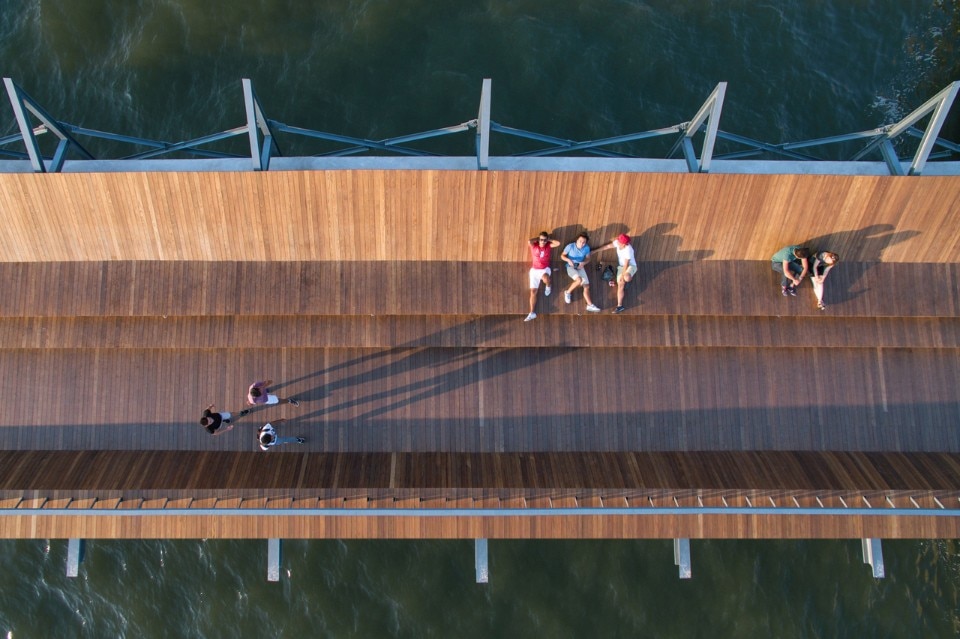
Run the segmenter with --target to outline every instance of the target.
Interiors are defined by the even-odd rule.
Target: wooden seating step
[[[0,317],[77,317],[100,316],[135,317],[305,315],[399,316],[420,315],[499,315],[526,314],[528,307],[527,267],[524,263],[380,262],[58,262],[0,263],[0,284],[6,294]],[[627,288],[626,315],[770,316],[818,316],[810,284],[804,283],[797,298],[783,298],[769,262],[703,261],[699,262],[643,262],[637,279]],[[826,298],[831,317],[960,317],[960,263],[842,263],[829,277]],[[555,295],[538,300],[538,312],[545,314],[584,314],[582,292],[576,291],[571,306],[564,303],[562,291],[570,282],[559,268],[554,279]],[[615,291],[594,276],[592,288],[597,305],[608,311],[616,305]]]
[[[799,317],[675,315],[544,314],[532,322],[522,322],[523,315],[389,315],[385,316],[319,315],[118,317],[0,317],[0,349],[145,348],[167,349],[190,348],[272,349],[281,348],[444,348],[603,347],[654,348],[668,347],[837,348],[960,348],[960,317],[840,317],[829,314]]]
[[[960,349],[873,348],[583,347],[487,348],[63,349],[19,349],[0,351],[4,408],[0,413],[0,450],[251,450],[257,425],[285,417],[280,434],[306,436],[305,451],[438,451],[825,450],[960,451],[960,406],[956,399]],[[273,391],[282,398],[296,397],[301,404],[257,407],[249,416],[239,417],[249,383],[267,377],[274,379]],[[197,425],[201,410],[211,403],[234,414],[235,430],[213,438]],[[390,460],[375,472],[390,472]]]
[[[18,508],[39,508],[55,490],[62,497],[73,494],[114,500],[102,507],[156,507],[156,498],[144,500],[145,495],[165,494],[166,504],[183,496],[177,491],[215,491],[214,503],[190,503],[191,507],[239,507],[248,500],[253,507],[266,507],[265,492],[286,490],[302,498],[312,493],[330,500],[338,490],[348,507],[388,507],[394,503],[397,490],[438,494],[462,500],[467,507],[490,505],[468,495],[469,491],[505,491],[526,495],[527,505],[539,498],[549,507],[576,507],[575,491],[602,492],[609,497],[619,491],[632,507],[700,507],[698,492],[724,493],[728,506],[738,505],[737,496],[746,496],[754,507],[769,507],[772,501],[793,508],[792,493],[821,494],[827,506],[831,495],[848,495],[847,507],[889,508],[884,495],[913,495],[917,504],[928,495],[942,502],[957,500],[956,471],[960,466],[960,453],[879,453],[815,451],[667,452],[403,453],[390,485],[382,474],[367,472],[382,463],[383,455],[372,453],[326,453],[264,454],[252,452],[142,451],[0,451],[0,497],[12,501],[19,495]],[[550,495],[558,492],[566,496],[552,505]],[[114,496],[118,486],[124,488],[124,497]],[[611,507],[612,497],[603,499],[603,506]],[[862,495],[872,495],[872,502],[863,502]]]

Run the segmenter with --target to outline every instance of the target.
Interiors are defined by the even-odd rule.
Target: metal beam
[[[268,582],[278,582],[280,578],[281,552],[281,540],[277,538],[268,538],[267,578]]]
[[[928,123],[907,173],[909,175],[921,175],[932,149],[936,145],[939,133],[960,88],[960,81],[953,82],[897,123],[883,128],[881,134],[850,159],[856,161],[873,151],[879,149],[893,175],[903,175],[899,159],[893,151],[892,141],[903,133],[910,132],[918,121],[929,114],[933,114]]]
[[[91,160],[95,158],[70,134],[67,128],[49,114],[34,100],[15,84],[11,78],[4,78],[4,83],[29,156],[35,172],[46,172],[48,168],[44,164],[35,133],[29,122],[26,112],[27,110],[40,120],[47,130],[55,134],[61,140],[60,147],[73,147],[83,158]],[[67,149],[58,147],[59,164],[55,161],[49,169],[55,172],[61,168]]]
[[[249,138],[251,158],[253,169],[257,171],[269,169],[269,161],[272,144],[271,143],[272,133],[259,105],[250,79],[244,78],[242,82],[245,110],[247,122],[246,126]],[[261,150],[258,132],[264,137],[264,143]]]
[[[489,165],[490,128],[491,100],[491,79],[485,78],[482,82],[481,98],[477,121],[477,148],[478,170],[487,170]]]
[[[881,543],[881,539],[871,538],[866,538],[861,540],[862,544],[863,559],[864,563],[871,566],[874,578],[885,578],[885,573]]]
[[[679,579],[690,579],[692,576],[692,571],[690,555],[690,540],[686,538],[676,538],[673,540],[674,554],[674,563],[679,568]]]
[[[72,538],[68,540],[68,549],[66,569],[66,576],[70,578],[74,578],[78,576],[79,572],[79,564],[82,562],[85,549],[85,544],[84,540],[76,538]]]
[[[476,583],[488,583],[489,576],[488,561],[488,539],[475,539],[475,567]]]
[[[933,113],[928,123],[916,153],[908,171],[908,175],[920,175],[923,170],[952,105],[960,88],[960,81],[954,81],[913,113],[919,112],[928,107]],[[910,115],[901,123],[894,127],[898,134],[912,125],[917,120],[909,121],[914,114]],[[917,119],[926,113],[925,110]]]
[[[689,141],[700,129],[706,121],[705,137],[699,162],[693,154],[686,154],[687,145],[684,146],[690,172],[698,172],[705,173],[709,172],[710,165],[716,140],[727,82],[720,82],[697,112],[684,131],[684,138]]]
[[[13,82],[9,77],[3,79],[13,111],[21,133],[20,137],[23,141],[32,166],[35,172],[45,172],[46,170],[37,140],[27,118],[26,111],[17,86]]]

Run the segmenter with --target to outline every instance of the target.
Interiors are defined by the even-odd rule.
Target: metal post
[[[47,113],[41,106],[14,83],[11,78],[4,78],[4,83],[33,168],[35,172],[59,172],[65,159],[66,152],[70,146],[75,148],[80,155],[89,160],[95,159],[67,130],[63,125]],[[51,132],[61,139],[52,163],[49,167],[45,166],[39,147],[34,130],[30,125],[26,112],[31,112],[44,126],[46,130]]]
[[[476,583],[488,583],[489,574],[488,563],[488,539],[475,539],[475,565]]]
[[[679,569],[679,579],[690,579],[692,576],[692,571],[690,553],[690,540],[685,538],[674,539],[674,563]]]
[[[270,538],[268,541],[268,559],[267,576],[268,582],[278,582],[280,578],[281,550],[281,540],[277,538]]]
[[[250,141],[251,157],[254,170],[268,170],[270,159],[275,149],[278,155],[283,155],[277,145],[270,125],[263,112],[249,79],[242,79],[248,133]],[[263,137],[263,146],[261,150],[258,137],[258,131]]]
[[[726,82],[720,82],[707,99],[687,126],[680,141],[689,171],[693,173],[700,172],[705,173],[709,172],[719,125],[719,121],[727,84]],[[699,130],[706,120],[707,128],[699,162],[696,156],[692,143],[692,138]]]
[[[908,171],[908,175],[920,175],[923,170],[949,111],[960,88],[960,81],[953,82],[897,123],[885,129],[884,132],[863,149],[853,156],[854,161],[858,160],[879,147],[892,175],[903,175],[902,167],[892,144],[894,139],[911,128],[918,121],[927,115],[933,113],[923,135],[919,146]]]
[[[70,578],[74,578],[78,576],[79,570],[79,564],[82,562],[85,548],[84,540],[76,538],[71,538],[68,542],[68,550],[66,572],[66,576]]]
[[[478,170],[487,170],[489,165],[490,111],[491,113],[491,79],[485,78],[482,82],[481,98],[477,124],[477,148]]]
[[[871,538],[861,539],[862,543],[863,561],[871,566],[874,578],[884,578],[885,574],[881,543],[881,539]]]

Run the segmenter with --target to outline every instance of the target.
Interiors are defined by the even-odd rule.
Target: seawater
[[[230,3],[178,0],[0,0],[0,73],[15,80],[57,118],[86,127],[170,141],[187,140],[244,123],[240,78],[251,78],[269,118],[299,126],[368,138],[384,138],[459,123],[475,116],[482,77],[493,78],[493,117],[497,122],[571,139],[595,139],[688,121],[719,80],[729,82],[721,128],[774,143],[875,128],[918,106],[903,101],[921,64],[905,53],[905,39],[925,27],[931,1],[784,0],[776,2],[693,0],[492,0],[485,2],[236,0]],[[266,541],[89,541],[78,579],[65,578],[66,542],[62,540],[0,541],[0,637],[440,637],[940,637],[960,635],[960,567],[955,540],[885,541],[886,580],[873,580],[860,555],[859,541],[692,541],[693,580],[679,581],[669,541],[490,541],[490,584],[475,585],[471,541],[285,541],[281,583],[266,583]],[[431,142],[439,153],[471,154],[474,139],[468,136]],[[329,148],[307,140],[280,140],[287,154],[322,153]],[[133,152],[118,145],[89,143],[95,154],[115,157]],[[0,107],[0,134],[16,132],[10,107]],[[514,152],[520,143],[494,137],[493,153]]]

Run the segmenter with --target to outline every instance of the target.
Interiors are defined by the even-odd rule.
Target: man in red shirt
[[[529,271],[530,303],[530,311],[524,321],[530,321],[536,318],[535,308],[537,295],[541,281],[545,284],[544,295],[549,296],[552,290],[550,277],[551,273],[550,265],[552,248],[559,247],[560,241],[550,239],[548,231],[542,231],[537,238],[531,238],[528,242],[531,253],[532,263]]]

